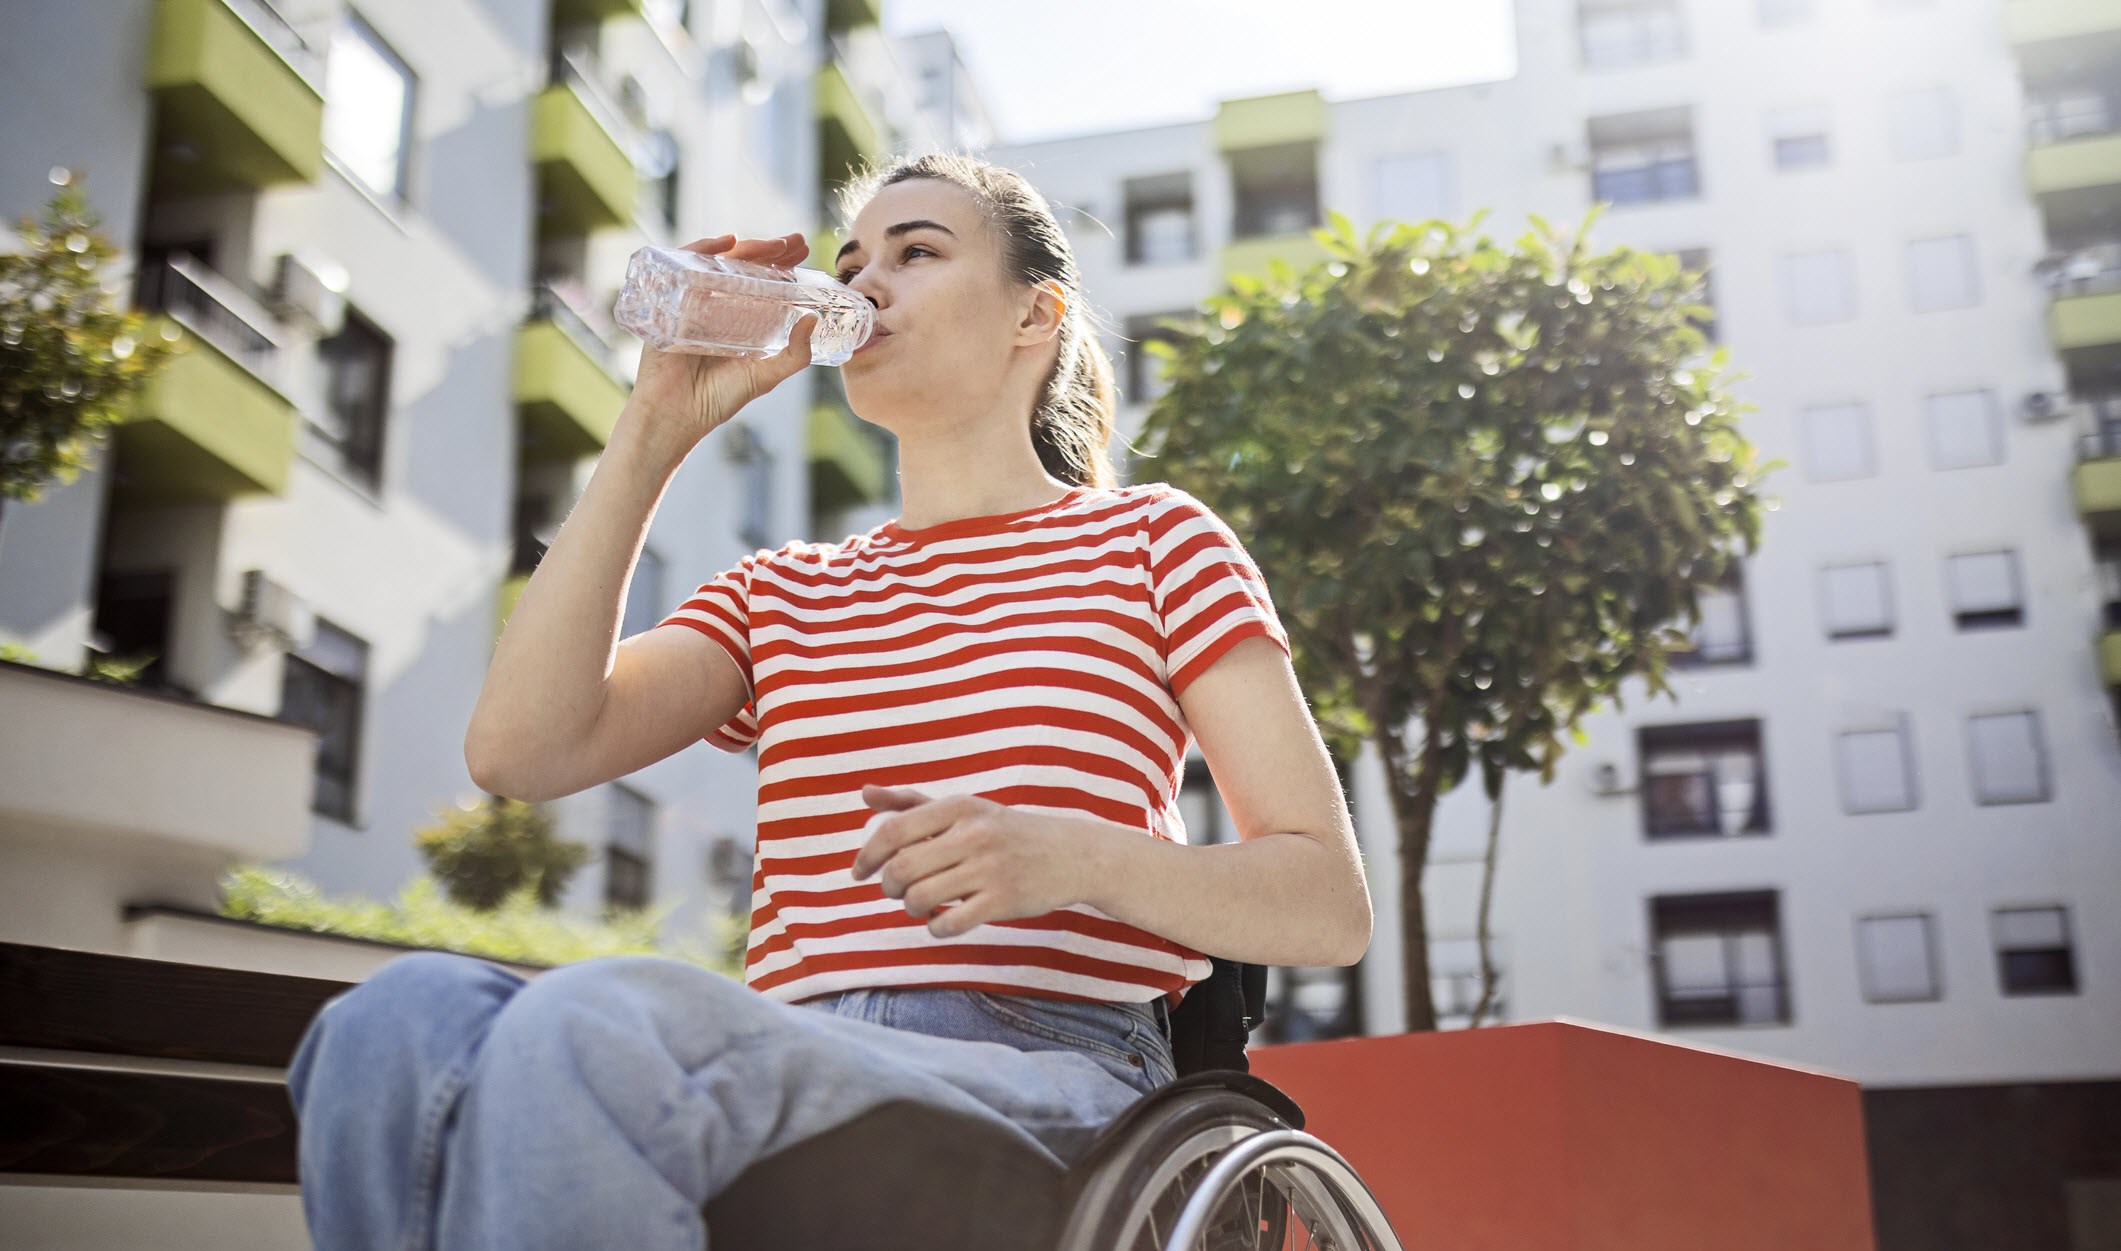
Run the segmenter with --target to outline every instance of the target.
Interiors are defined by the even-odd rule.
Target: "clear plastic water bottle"
[[[616,322],[661,351],[765,358],[785,348],[797,320],[810,312],[820,317],[811,339],[813,364],[842,365],[875,331],[874,307],[868,299],[825,273],[810,269],[777,267],[676,248],[647,246],[633,253],[614,312]]]

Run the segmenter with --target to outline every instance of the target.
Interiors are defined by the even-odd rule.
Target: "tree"
[[[113,310],[110,296],[100,285],[102,271],[117,251],[97,229],[100,223],[71,171],[57,169],[51,178],[59,187],[39,219],[23,216],[17,227],[23,251],[0,257],[0,508],[8,499],[35,502],[50,482],[73,482],[108,428],[123,420],[136,391],[166,363],[174,348],[147,330],[141,313]]]
[[[493,910],[518,888],[533,888],[539,903],[549,907],[557,905],[574,873],[594,854],[588,846],[556,838],[552,819],[538,806],[516,800],[490,796],[472,809],[453,807],[444,811],[438,823],[416,831],[417,846],[451,900],[478,909]]]
[[[1168,389],[1145,418],[1144,445],[1165,478],[1207,502],[1244,538],[1278,601],[1300,678],[1330,746],[1346,759],[1371,741],[1383,759],[1398,836],[1408,1028],[1434,1029],[1422,884],[1437,801],[1476,769],[1492,802],[1512,769],[1551,777],[1566,735],[1633,677],[1662,694],[1667,653],[1699,619],[1698,593],[1759,542],[1761,467],[1737,425],[1743,410],[1721,386],[1726,348],[1694,361],[1706,346],[1692,294],[1700,279],[1668,256],[1624,248],[1593,256],[1584,243],[1597,206],[1570,242],[1537,217],[1514,252],[1470,236],[1480,222],[1381,223],[1362,241],[1339,213],[1318,237],[1330,257],[1301,276],[1276,263],[1266,281],[1240,276],[1171,342],[1150,347],[1165,360]]]

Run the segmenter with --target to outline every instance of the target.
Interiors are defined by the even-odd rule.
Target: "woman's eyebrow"
[[[895,224],[886,228],[884,232],[887,238],[895,238],[918,229],[933,229],[955,238],[955,233],[941,223],[927,219],[917,219]],[[860,243],[856,240],[851,239],[844,243],[835,258],[835,263],[849,252],[858,248]]]

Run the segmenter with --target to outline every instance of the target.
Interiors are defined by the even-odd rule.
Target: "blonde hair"
[[[1031,413],[1032,441],[1047,472],[1072,484],[1109,488],[1118,480],[1107,453],[1115,431],[1116,401],[1111,362],[1097,336],[1069,243],[1046,199],[1015,171],[963,153],[938,153],[897,158],[859,174],[840,191],[839,201],[844,220],[851,223],[861,207],[885,187],[911,179],[934,178],[956,185],[973,196],[999,241],[1006,275],[1025,287],[1054,281],[1060,285],[1065,303],[1057,357]]]

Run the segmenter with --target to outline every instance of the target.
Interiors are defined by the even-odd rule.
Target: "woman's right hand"
[[[659,435],[673,437],[689,448],[732,417],[742,407],[811,363],[810,337],[818,318],[808,313],[793,326],[787,346],[770,358],[758,358],[661,351],[645,344],[629,404]],[[683,244],[685,250],[774,266],[795,267],[808,257],[809,247],[800,231],[775,239],[739,239],[732,234]]]

